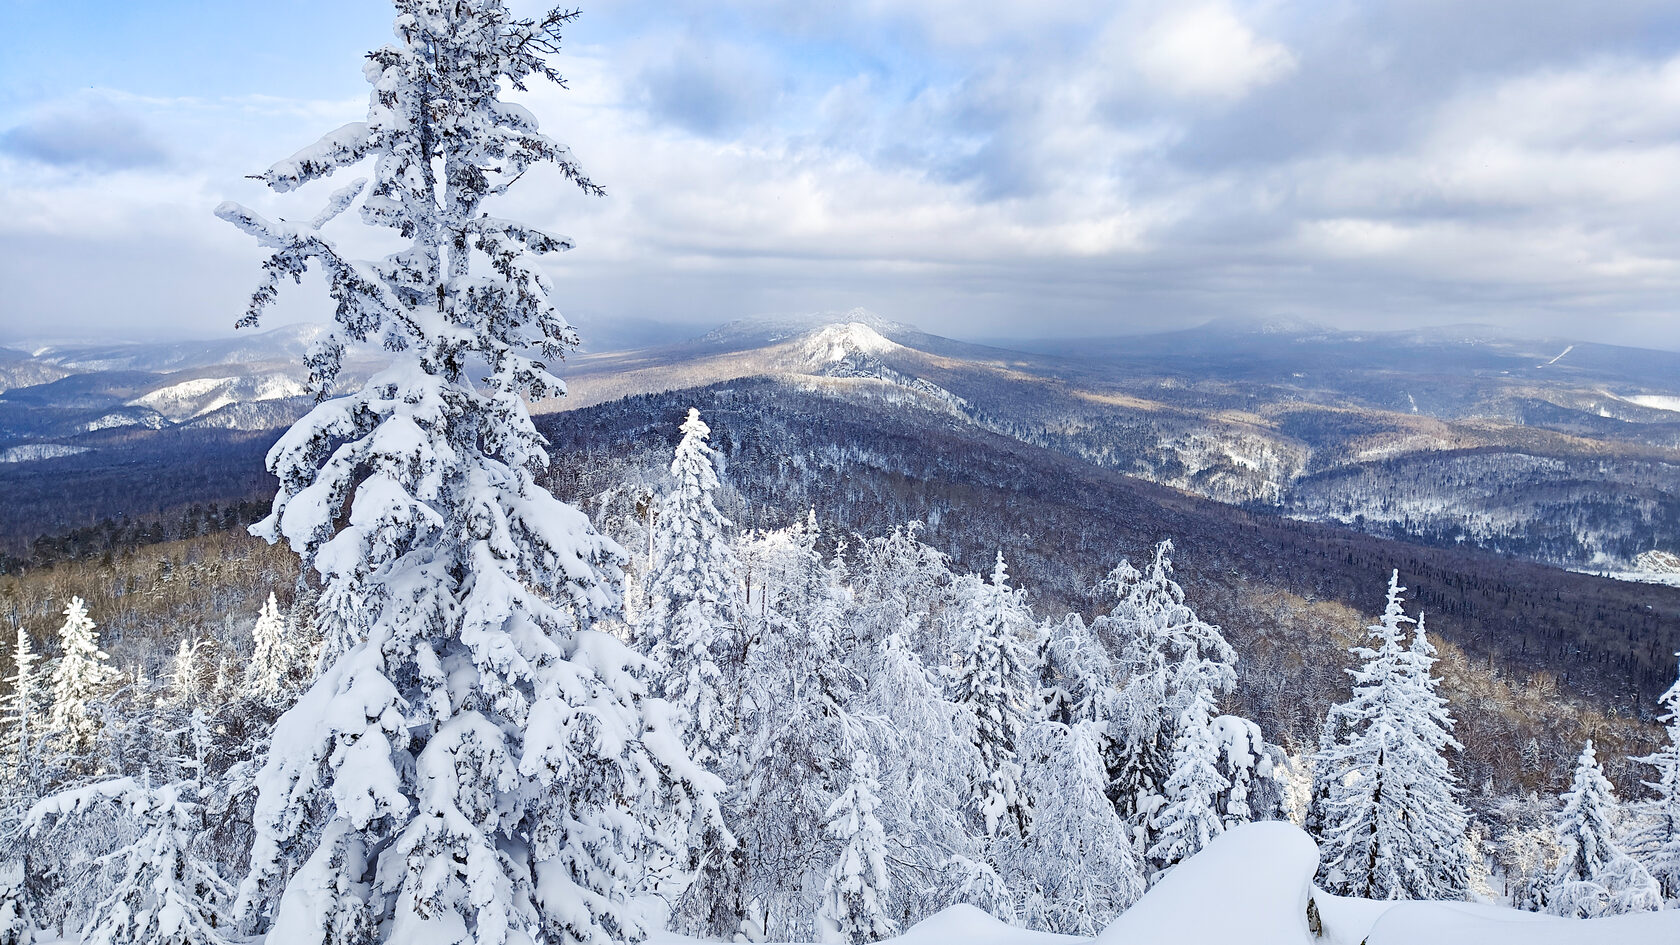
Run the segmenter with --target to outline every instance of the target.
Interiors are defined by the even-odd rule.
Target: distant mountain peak
[[[703,336],[702,341],[715,344],[730,343],[768,344],[786,341],[833,326],[855,324],[867,327],[883,338],[920,333],[916,328],[886,319],[867,309],[856,307],[843,313],[819,312],[750,317],[727,322]]]
[[[876,356],[896,350],[901,346],[880,334],[876,329],[861,321],[849,321],[824,326],[816,331],[804,342],[803,349],[808,359],[815,364],[826,364],[839,362],[855,356]]]

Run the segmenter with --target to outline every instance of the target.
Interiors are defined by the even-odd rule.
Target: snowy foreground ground
[[[1489,945],[1680,945],[1680,910],[1589,920],[1569,920],[1489,905],[1460,902],[1382,902],[1329,896],[1312,886],[1319,856],[1309,835],[1288,823],[1266,822],[1234,828],[1177,868],[1094,940],[1099,945]],[[956,906],[931,917],[891,941],[900,945],[1062,945],[1089,940],[1012,928],[971,906]],[[649,945],[676,945],[693,941],[669,935],[655,937]],[[1316,905],[1322,932],[1309,928],[1308,900]]]

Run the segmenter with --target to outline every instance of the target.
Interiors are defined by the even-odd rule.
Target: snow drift
[[[1096,938],[1099,945],[1287,945],[1310,941],[1306,912],[1318,859],[1316,846],[1306,833],[1286,822],[1263,822],[1240,826],[1221,835],[1202,851],[1179,865]]]
[[[1670,945],[1680,942],[1680,910],[1586,920],[1571,920],[1478,903],[1423,901],[1382,902],[1331,896],[1312,886],[1318,863],[1317,847],[1305,832],[1287,822],[1260,822],[1232,828],[1173,871],[1093,941],[1098,945],[1507,945]],[[920,923],[890,941],[899,945],[1056,945],[1085,941],[1074,937],[1011,928],[970,906],[954,906]],[[1309,901],[1318,917],[1317,930],[1309,926]]]

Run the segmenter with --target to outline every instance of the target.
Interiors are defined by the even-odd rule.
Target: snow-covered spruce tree
[[[1142,573],[1123,560],[1104,582],[1117,595],[1116,607],[1093,622],[1092,630],[1098,639],[1115,641],[1126,681],[1112,715],[1111,746],[1104,760],[1110,776],[1110,797],[1130,826],[1140,854],[1155,847],[1155,818],[1167,801],[1165,785],[1171,774],[1177,721],[1193,702],[1206,700],[1217,706],[1217,697],[1234,689],[1236,655],[1217,627],[1203,621],[1186,602],[1184,590],[1173,578],[1172,542],[1164,541],[1156,545],[1148,571]]]
[[[1565,917],[1584,918],[1661,909],[1662,899],[1656,880],[1621,848],[1616,839],[1616,828],[1619,817],[1618,804],[1612,788],[1596,758],[1593,744],[1589,739],[1577,761],[1570,790],[1562,796],[1563,805],[1554,822],[1563,847],[1560,861],[1545,892],[1546,911]]]
[[[878,815],[893,850],[888,866],[891,884],[887,897],[888,915],[902,928],[956,902],[969,902],[1007,921],[1015,918],[1009,895],[998,897],[991,892],[996,875],[984,862],[977,815],[970,800],[970,786],[980,773],[980,757],[974,743],[975,716],[949,701],[903,634],[893,633],[876,645],[860,672],[866,687],[854,701],[881,772]]]
[[[108,664],[108,657],[99,647],[96,625],[88,615],[85,604],[80,597],[73,597],[64,613],[66,619],[59,632],[61,655],[54,663],[50,676],[51,705],[45,733],[54,737],[59,752],[72,757],[84,755],[91,750],[102,726],[100,713],[94,703],[114,685],[120,674]]]
[[[1009,586],[1007,569],[1000,551],[989,584],[969,576],[963,583],[966,594],[963,611],[965,640],[954,682],[953,701],[971,711],[977,720],[975,742],[981,758],[982,776],[975,786],[976,801],[984,819],[987,834],[994,836],[1011,823],[1018,834],[1026,835],[1027,817],[1019,792],[1020,769],[1015,757],[1015,741],[1024,724],[1030,683],[1027,651],[1021,639],[1032,627],[1032,614],[1018,592]]]
[[[682,756],[679,740],[645,701],[640,659],[592,623],[618,606],[621,550],[534,481],[548,458],[524,402],[565,391],[549,368],[577,338],[555,307],[537,255],[569,248],[569,241],[486,212],[486,204],[539,165],[548,164],[589,192],[598,192],[563,146],[539,133],[532,113],[498,97],[534,76],[559,80],[547,61],[572,14],[557,9],[534,20],[514,18],[499,0],[397,0],[396,41],[369,54],[363,71],[373,86],[366,120],[346,125],[257,176],[283,193],[372,157],[374,182],[352,181],[309,222],[272,221],[231,202],[216,211],[273,250],[243,324],[254,325],[285,279],[319,264],[336,303],[335,328],[308,358],[315,390],[333,390],[347,342],[381,341],[392,361],[355,392],[320,403],[274,445],[267,464],[281,482],[272,513],[252,530],[271,541],[287,540],[321,580],[318,620],[328,638],[320,676],[277,724],[258,785],[251,866],[237,904],[243,926],[289,945],[340,941],[589,943],[638,939],[645,929],[628,896],[638,882],[649,814],[643,805],[665,775],[704,793],[712,779]],[[405,245],[379,260],[349,260],[322,229],[360,197],[363,222],[392,231]]]
[[[633,623],[637,643],[654,661],[653,691],[673,705],[684,745],[695,762],[732,784],[742,778],[740,716],[747,648],[738,567],[728,536],[734,525],[716,508],[715,495],[719,485],[715,455],[707,443],[710,430],[691,407],[669,470],[674,481],[660,502],[653,526],[650,568],[643,581],[645,603]],[[730,901],[740,878],[735,857],[736,843],[717,804],[708,803],[693,811],[674,810],[673,840],[688,847],[689,855],[680,865],[695,883],[679,905],[679,923],[692,932],[720,934],[733,930],[739,919]]]
[[[1332,892],[1366,898],[1464,899],[1469,887],[1468,863],[1463,842],[1468,819],[1442,752],[1459,746],[1451,734],[1452,720],[1431,673],[1434,649],[1420,633],[1409,648],[1404,644],[1405,624],[1416,622],[1403,613],[1403,591],[1396,572],[1391,576],[1384,616],[1368,630],[1377,646],[1352,649],[1365,664],[1353,671],[1354,691],[1349,701],[1332,707],[1325,726],[1339,736],[1326,742],[1314,759],[1314,779],[1322,779],[1314,822],[1320,826],[1320,885]]]
[[[0,860],[0,945],[32,945],[37,939],[37,929],[27,893],[23,859],[19,857]]]
[[[1445,753],[1463,748],[1453,735],[1455,724],[1446,699],[1439,692],[1440,679],[1433,674],[1438,652],[1428,638],[1424,616],[1420,610],[1406,654],[1406,677],[1411,684],[1415,709],[1410,717],[1418,734],[1415,744],[1421,747],[1414,777],[1407,785],[1411,799],[1415,841],[1425,845],[1425,853],[1418,861],[1436,898],[1464,898],[1471,890],[1472,858],[1464,844],[1469,834],[1470,815],[1459,798],[1460,790]],[[1391,578],[1391,584],[1397,584],[1397,572]]]
[[[41,724],[37,716],[40,698],[38,677],[33,665],[41,658],[34,650],[26,630],[20,626],[12,656],[13,673],[5,679],[11,690],[0,705],[0,724],[4,724],[4,739],[0,741],[0,749],[4,754],[0,769],[6,771],[10,786],[7,790],[8,800],[27,797],[35,780],[33,736]]]
[[[826,943],[860,943],[877,941],[895,935],[898,928],[887,912],[887,895],[892,884],[886,867],[886,837],[876,813],[880,805],[876,763],[868,752],[860,750],[853,756],[850,784],[827,810],[826,836],[839,844],[839,852],[827,874],[817,919],[821,940]]]
[[[97,807],[112,806],[132,825],[137,835],[105,858],[115,864],[111,890],[94,903],[80,934],[82,942],[112,945],[219,945],[229,940],[231,927],[224,911],[234,891],[194,850],[195,837],[204,829],[194,781],[153,786],[145,776],[139,779],[125,777],[65,791],[45,798],[31,809],[24,826],[34,836],[57,827],[81,829],[76,822]]]
[[[1198,852],[1225,828],[1218,806],[1219,797],[1230,789],[1230,782],[1219,773],[1220,745],[1211,726],[1211,693],[1204,689],[1199,691],[1179,715],[1171,761],[1171,771],[1164,785],[1166,804],[1152,820],[1155,841],[1148,851],[1152,884],[1178,863]]]
[[[1659,883],[1667,900],[1680,899],[1680,678],[1659,698],[1659,704],[1666,710],[1659,720],[1665,724],[1667,742],[1653,754],[1635,759],[1656,769],[1656,779],[1643,782],[1656,796],[1639,806],[1645,822],[1628,841],[1629,848]]]
[[[262,607],[252,631],[252,654],[244,675],[244,696],[268,703],[276,703],[289,693],[300,674],[299,669],[304,657],[292,636],[289,622],[280,614],[275,594],[271,591]]]
[[[1030,928],[1075,935],[1092,936],[1141,896],[1145,885],[1142,864],[1128,839],[1126,826],[1106,796],[1106,773],[1099,755],[1100,727],[1089,720],[1071,725],[1046,720],[1029,727],[1020,738],[1020,754],[1023,764],[1023,790],[1032,812],[1027,836],[1005,845],[1005,877],[1022,901],[1022,919]]]
[[[654,690],[682,713],[685,743],[695,761],[715,770],[737,756],[743,616],[738,568],[728,537],[734,525],[716,508],[714,495],[719,486],[715,455],[707,443],[710,429],[700,418],[698,410],[691,408],[681,428],[682,436],[669,469],[674,482],[660,502],[654,525],[652,567],[645,581],[647,601],[634,626],[639,644],[651,654],[658,667]],[[729,667],[733,676],[725,680],[722,667]]]
[[[814,549],[818,530],[814,517],[808,522],[761,537],[743,551],[759,581],[750,600],[754,643],[748,659],[744,719],[747,732],[744,782],[735,786],[740,799],[731,798],[732,827],[740,844],[740,881],[734,902],[704,911],[741,916],[743,936],[767,936],[776,941],[810,941],[825,879],[827,809],[845,787],[848,762],[854,747],[848,710],[860,683],[839,645],[844,629],[843,590],[835,584],[836,572]]]

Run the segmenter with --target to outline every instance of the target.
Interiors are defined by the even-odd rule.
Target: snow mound
[[[1090,941],[1079,937],[1014,928],[972,905],[961,904],[946,909],[916,924],[899,936],[883,941],[905,945],[1063,945]]]
[[[1318,861],[1317,846],[1305,832],[1287,822],[1262,822],[1239,826],[1221,835],[1199,853],[1177,866],[1138,902],[1114,921],[1096,940],[1099,945],[1300,945],[1313,940],[1307,924],[1307,906]]]
[[[1680,911],[1672,910],[1581,920],[1534,914],[1498,906],[1447,902],[1398,902],[1381,914],[1364,940],[1367,945],[1547,945],[1668,945],[1680,942]]]
[[[804,353],[811,362],[818,365],[836,363],[858,355],[881,355],[901,347],[864,323],[855,321],[825,326],[814,333],[804,344]]]
[[[1263,822],[1236,827],[1215,839],[1206,849],[1178,866],[1097,938],[1098,945],[1395,945],[1673,945],[1680,942],[1680,910],[1584,920],[1566,919],[1480,903],[1417,901],[1383,902],[1332,896],[1312,887],[1318,860],[1316,845],[1304,831],[1285,822]],[[1322,929],[1317,935],[1309,929],[1307,904],[1312,900]]]

